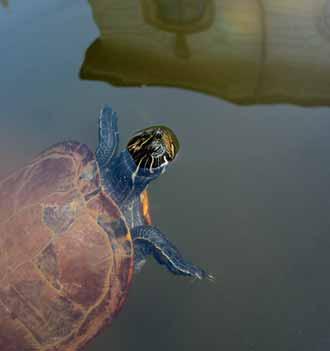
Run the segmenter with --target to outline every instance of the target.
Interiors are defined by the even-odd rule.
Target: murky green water
[[[193,282],[173,277],[151,261],[135,280],[126,306],[113,325],[89,346],[88,351],[115,350],[158,350],[295,351],[327,351],[330,346],[330,285],[329,281],[330,251],[329,183],[330,175],[330,2],[326,0],[273,0],[155,1],[97,0],[86,1],[40,0],[2,0],[0,7],[0,81],[1,122],[0,137],[1,177],[19,167],[52,143],[69,138],[77,139],[95,147],[97,139],[96,120],[100,107],[109,102],[119,114],[122,142],[138,128],[157,123],[166,124],[175,130],[181,141],[181,155],[166,175],[151,187],[153,220],[182,250],[187,257],[208,269],[218,277],[216,283]],[[152,84],[157,87],[128,87]]]

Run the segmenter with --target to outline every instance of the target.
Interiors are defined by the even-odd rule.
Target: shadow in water
[[[278,103],[282,102],[304,105],[330,105],[330,0],[293,0],[282,2],[271,0],[182,0],[155,0],[125,1],[89,0],[95,21],[100,31],[100,37],[94,41],[87,50],[80,72],[81,79],[104,81],[116,86],[133,86],[152,85],[182,87],[217,96],[238,104]]]

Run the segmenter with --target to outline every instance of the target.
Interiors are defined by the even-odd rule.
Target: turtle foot
[[[138,268],[140,260],[144,260],[146,256],[152,254],[158,263],[165,266],[172,273],[178,275],[186,276],[201,280],[206,278],[211,281],[215,280],[214,276],[208,273],[202,269],[186,261],[182,256],[179,251],[166,237],[160,230],[155,227],[148,225],[144,225],[133,228],[132,233],[136,255],[135,260],[135,264]]]

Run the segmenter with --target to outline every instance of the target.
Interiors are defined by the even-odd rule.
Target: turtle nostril
[[[162,132],[159,130],[158,129],[155,133],[155,138],[157,139],[161,139],[162,137]]]

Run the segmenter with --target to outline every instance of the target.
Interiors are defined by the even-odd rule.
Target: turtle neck
[[[166,168],[162,167],[152,170],[144,168],[139,168],[128,151],[124,149],[121,153],[113,158],[107,168],[101,170],[102,180],[106,189],[116,201],[116,202],[120,207],[129,205],[132,202],[144,191],[150,182],[158,177]]]

